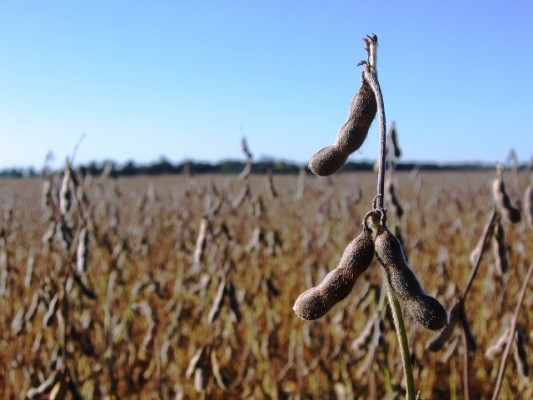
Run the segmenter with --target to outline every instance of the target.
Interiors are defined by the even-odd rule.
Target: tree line
[[[113,176],[129,176],[146,175],[150,176],[180,174],[238,174],[243,170],[247,163],[239,160],[225,160],[213,163],[188,160],[174,163],[166,159],[162,159],[148,164],[137,163],[132,160],[122,164],[113,161],[91,162],[75,166],[78,170],[87,175],[97,176],[107,173]],[[396,171],[409,171],[415,169],[431,171],[494,170],[494,164],[474,163],[460,163],[402,162],[395,165]],[[271,173],[276,174],[297,174],[303,167],[309,173],[306,165],[284,160],[265,159],[253,162],[252,173],[259,174]],[[49,173],[54,172],[47,168],[40,170],[32,168],[9,168],[0,170],[0,177],[19,178],[40,176]],[[359,161],[357,162],[347,162],[341,172],[372,171],[375,163],[371,161]],[[518,169],[527,169],[531,166],[520,164]]]

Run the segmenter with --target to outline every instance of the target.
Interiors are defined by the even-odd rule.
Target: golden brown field
[[[47,206],[43,200],[43,180],[0,180],[0,327],[0,398],[56,398],[273,399],[369,399],[396,398],[402,390],[402,366],[393,325],[385,307],[378,307],[382,281],[376,259],[349,296],[318,321],[301,321],[291,309],[295,299],[305,289],[315,285],[336,264],[348,242],[361,231],[361,222],[376,192],[374,174],[360,173],[321,178],[307,175],[303,193],[299,192],[299,176],[274,176],[271,187],[266,176],[253,176],[245,182],[234,176],[184,176],[120,179],[88,177],[69,187],[71,199],[65,214],[60,211],[61,176],[53,178]],[[409,262],[427,292],[450,310],[469,279],[472,268],[470,257],[491,214],[494,202],[490,187],[495,172],[395,173],[396,192],[405,212],[399,224]],[[490,243],[464,307],[477,345],[468,355],[470,395],[472,399],[491,398],[501,357],[487,358],[484,354],[509,325],[533,250],[533,230],[523,215],[518,225],[502,221],[509,250],[509,272],[499,273]],[[424,330],[406,319],[416,384],[424,399],[462,398],[464,345],[459,326],[442,351],[431,352],[425,347],[435,333]],[[500,399],[533,399],[532,380],[521,375],[519,357],[510,353]],[[518,320],[530,366],[533,352],[533,293],[530,286]],[[524,171],[518,178],[508,171],[503,175],[513,204],[521,200],[530,178]]]

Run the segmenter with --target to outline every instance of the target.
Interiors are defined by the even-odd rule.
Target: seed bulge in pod
[[[345,163],[349,153],[343,153],[339,148],[333,145],[324,148],[312,156],[309,162],[309,168],[316,176],[328,176],[333,174],[339,170]]]
[[[376,114],[377,109],[377,105],[374,93],[367,81],[363,79],[362,85],[354,97],[351,102],[349,114],[347,121],[340,127],[335,144],[344,152],[351,154],[361,147],[365,140],[370,126]]]
[[[429,295],[425,295],[418,298],[414,301],[405,302],[405,307],[407,312],[413,320],[426,329],[433,331],[439,330],[445,327],[448,323],[448,316],[446,311],[439,301]]]
[[[383,267],[387,278],[392,288],[404,307],[413,320],[427,329],[432,330],[438,330],[444,327],[448,322],[448,318],[447,313],[443,306],[434,298],[426,294],[422,288],[416,276],[406,262],[402,247],[397,238],[384,226],[380,226],[377,231],[375,242],[375,249],[377,258]]]
[[[294,312],[302,319],[313,320],[321,317],[327,313],[333,306],[348,296],[359,276],[366,271],[372,261],[374,253],[374,243],[371,236],[371,231],[365,228],[346,248],[337,267],[328,273],[324,279],[318,286],[308,289],[301,294],[296,300],[293,307]]]
[[[365,79],[363,78],[361,87],[353,98],[351,102],[349,114],[347,121],[342,125],[337,135],[335,143],[322,149],[311,157],[309,164],[310,171],[319,176],[326,176],[331,175],[338,171],[345,163],[350,154],[360,148],[366,138],[370,126],[377,112],[377,105],[374,92]]]

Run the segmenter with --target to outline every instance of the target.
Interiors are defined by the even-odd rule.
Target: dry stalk
[[[204,253],[207,241],[208,221],[206,217],[203,217],[200,224],[196,245],[193,257],[193,266],[192,270],[196,272],[200,270],[200,267],[204,257]]]
[[[7,241],[5,229],[0,227],[0,297],[9,297],[8,276],[10,268],[8,260],[7,245]]]
[[[376,98],[377,110],[379,116],[380,132],[377,183],[377,194],[375,198],[375,209],[382,210],[384,206],[384,195],[386,152],[386,122],[385,111],[381,89],[377,76],[377,35],[366,36],[365,42],[367,46],[368,57],[363,74],[364,78],[370,85]],[[407,389],[406,398],[410,400],[415,400],[415,389],[408,342],[400,304],[396,295],[392,289],[391,282],[387,279],[387,292],[393,316],[395,328],[397,334],[402,360]],[[384,225],[385,219],[385,214],[382,215],[382,225]]]
[[[294,200],[298,201],[302,199],[304,196],[305,186],[306,170],[304,167],[300,167],[299,172],[297,184],[297,189],[294,195]]]
[[[495,203],[501,215],[505,217],[508,221],[514,224],[521,220],[521,215],[520,211],[512,205],[508,195],[506,191],[505,186],[503,179],[503,169],[498,163],[497,168],[497,174],[493,182],[492,187]]]
[[[268,195],[271,199],[276,198],[278,197],[278,193],[274,185],[272,171],[269,169],[267,173],[265,184]]]
[[[486,247],[494,229],[494,226],[498,217],[498,213],[494,207],[492,213],[489,220],[485,226],[483,233],[475,249],[471,255],[471,260],[473,264],[473,269],[470,276],[466,286],[461,296],[462,302],[465,302],[468,294],[472,286],[474,280],[476,276]]]
[[[524,209],[526,216],[528,222],[531,228],[533,228],[533,183],[529,184],[525,191],[524,196]]]
[[[242,150],[246,157],[247,162],[245,167],[238,177],[238,179],[243,181],[248,179],[249,176],[252,170],[253,164],[253,157],[248,147],[248,145],[245,137],[243,137],[241,141],[241,146]]]
[[[385,111],[381,89],[377,76],[377,35],[366,36],[365,41],[367,48],[368,57],[366,62],[362,62],[365,66],[363,74],[365,81],[367,81],[374,93],[377,105],[377,111],[379,116],[380,132],[377,185],[376,209],[380,209],[384,207],[384,189],[385,173],[386,151],[386,122]]]
[[[485,351],[485,357],[491,360],[494,360],[502,355],[505,348],[506,344],[509,339],[510,328],[505,329],[498,339]]]
[[[492,238],[493,257],[494,257],[496,269],[499,276],[506,274],[509,269],[508,246],[505,237],[505,233],[502,225],[500,221],[496,221]]]
[[[439,351],[452,337],[454,329],[459,324],[462,328],[462,339],[464,348],[463,361],[463,395],[467,400],[469,397],[469,376],[470,372],[469,365],[469,353],[476,350],[476,341],[471,331],[470,326],[465,310],[465,304],[467,296],[471,288],[478,271],[485,249],[492,234],[494,227],[498,220],[498,214],[495,207],[474,250],[471,255],[471,261],[474,266],[466,286],[462,293],[457,300],[450,312],[450,319],[446,328],[427,343],[426,348],[432,351]],[[450,351],[450,355],[454,352]]]
[[[531,263],[526,274],[517,302],[510,327],[509,338],[504,351],[500,365],[496,385],[493,394],[492,400],[497,400],[502,384],[506,365],[511,348],[513,344],[513,340],[517,325],[519,316],[520,310],[522,306],[531,276],[533,272],[533,263]]]

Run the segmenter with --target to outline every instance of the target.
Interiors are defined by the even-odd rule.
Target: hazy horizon
[[[55,170],[62,170],[67,157],[74,167],[87,166],[94,164],[98,167],[104,167],[105,163],[110,162],[114,164],[119,169],[131,163],[138,167],[146,167],[152,165],[156,165],[163,160],[175,166],[181,165],[190,162],[198,164],[207,164],[215,166],[219,165],[225,162],[240,162],[245,165],[247,161],[245,157],[230,157],[213,160],[206,160],[190,158],[186,158],[178,160],[173,160],[163,156],[156,159],[144,161],[143,162],[130,159],[120,161],[112,159],[89,160],[81,162],[69,155],[63,159],[58,159],[54,156],[52,159],[37,166],[30,165],[26,166],[6,166],[0,167],[0,172],[16,171],[23,172],[27,172],[31,170],[37,172],[46,167]],[[419,160],[406,160],[400,159],[396,160],[398,165],[405,164],[445,166],[472,166],[487,167],[494,166],[498,163],[507,168],[514,166],[514,161],[508,156],[503,159],[494,162],[481,160],[447,161]],[[300,161],[273,157],[266,155],[252,159],[253,163],[270,162],[283,162],[294,165],[307,167],[308,160]],[[356,158],[352,157],[348,159],[347,164],[353,163],[360,164],[374,164],[377,160],[364,158]],[[533,161],[533,159],[528,160],[518,160],[519,167],[529,166]]]

